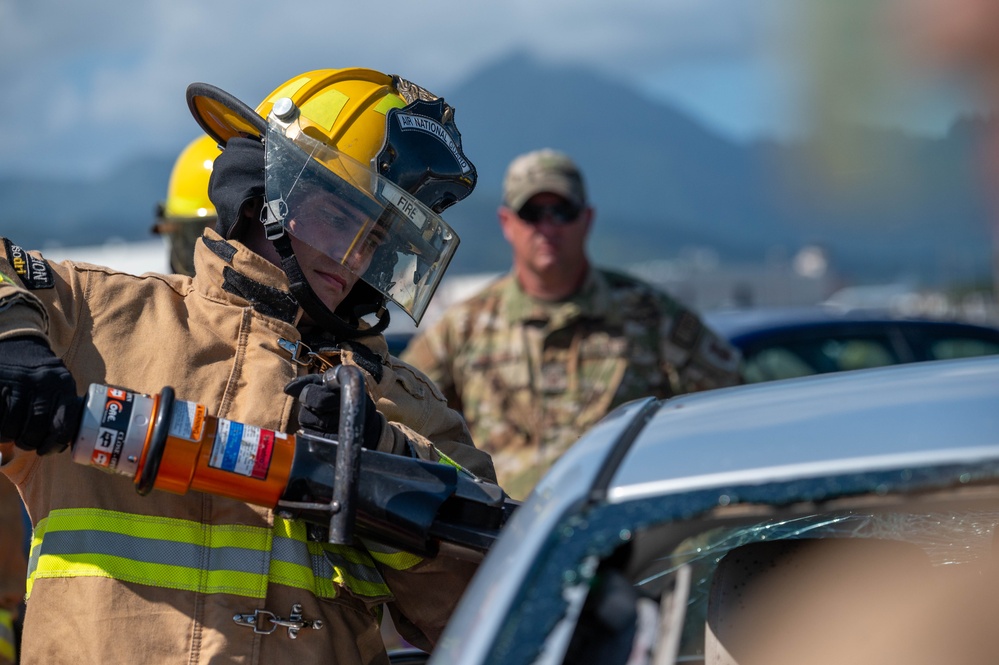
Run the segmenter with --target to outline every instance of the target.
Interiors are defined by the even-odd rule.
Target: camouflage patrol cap
[[[576,164],[566,154],[546,148],[518,156],[510,164],[505,175],[503,187],[503,200],[506,206],[517,212],[534,195],[544,192],[550,192],[561,196],[580,208],[586,205],[586,195],[582,175]]]

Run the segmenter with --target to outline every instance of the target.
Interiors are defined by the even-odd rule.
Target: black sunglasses
[[[526,203],[516,214],[521,220],[530,225],[536,225],[546,218],[550,219],[554,225],[567,225],[573,223],[580,217],[582,209],[567,201],[560,201],[553,204],[540,204]]]

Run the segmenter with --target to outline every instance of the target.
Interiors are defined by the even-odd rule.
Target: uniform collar
[[[302,311],[297,302],[291,294],[288,280],[282,269],[249,249],[238,241],[224,239],[212,229],[207,229],[201,242],[196,242],[194,259],[195,267],[194,287],[200,293],[212,299],[227,302],[242,307],[251,306],[260,313],[294,325],[301,319]]]
[[[556,329],[582,317],[604,318],[613,314],[611,305],[610,288],[605,276],[591,265],[588,269],[580,289],[568,298],[558,301],[545,301],[532,297],[525,292],[513,272],[509,274],[503,287],[502,300],[503,316],[506,320],[517,321],[532,321],[547,324],[549,328]]]
[[[304,313],[290,292],[289,282],[283,270],[247,248],[238,241],[224,239],[211,229],[207,229],[202,242],[197,242],[195,250],[195,275],[193,282],[196,291],[213,300],[226,302],[239,307],[251,306],[260,313],[297,327]],[[316,329],[308,329],[306,343],[314,352],[330,356],[344,347],[332,334]],[[348,350],[361,355],[374,353],[379,358],[388,358],[387,345],[382,335],[371,335],[346,346]],[[357,363],[380,379],[380,373],[373,371],[359,360]],[[288,337],[297,341],[301,336],[288,331]],[[369,328],[370,324],[362,320],[361,329]]]

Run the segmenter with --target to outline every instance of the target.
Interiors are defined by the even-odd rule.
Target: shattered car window
[[[992,551],[999,510],[864,513],[853,512],[767,521],[737,528],[719,527],[687,539],[661,562],[661,568],[637,582],[637,589],[651,589],[682,571],[689,574],[689,587],[672,593],[686,598],[676,662],[815,662],[836,656],[827,662],[879,662],[934,662],[963,662],[956,656],[994,648],[994,630],[975,630],[982,617],[994,616],[999,564]],[[850,624],[849,637],[836,634]]]

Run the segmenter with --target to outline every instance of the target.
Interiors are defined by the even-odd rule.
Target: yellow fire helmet
[[[213,218],[216,214],[215,208],[208,196],[208,184],[214,160],[220,153],[216,141],[207,136],[201,136],[189,143],[180,154],[174,165],[169,180],[166,199],[163,205],[163,217],[174,219],[196,219]]]
[[[222,146],[234,137],[254,138],[264,142],[265,231],[281,255],[297,300],[316,319],[314,294],[286,266],[293,254],[286,233],[327,254],[360,277],[363,282],[396,303],[418,323],[460,239],[439,215],[444,209],[471,193],[476,181],[476,169],[464,155],[452,108],[442,99],[409,81],[368,69],[352,68],[311,71],[289,80],[268,95],[255,111],[219,88],[198,82],[188,87],[188,104],[200,126]],[[382,330],[387,319],[374,328]]]
[[[208,195],[208,185],[214,160],[220,153],[216,141],[208,136],[201,136],[188,144],[181,152],[173,167],[168,183],[166,199],[157,206],[156,220],[152,232],[166,236],[170,246],[170,263],[172,271],[193,276],[194,269],[193,262],[194,245],[205,228],[215,226],[218,214]]]
[[[352,68],[310,72],[291,79],[266,97],[256,109],[260,117],[267,118],[273,109],[275,101],[285,98],[290,99],[301,113],[303,128],[306,134],[363,164],[369,164],[382,147],[385,136],[386,114],[389,109],[405,107],[407,101],[396,91],[391,77],[369,69]]]

